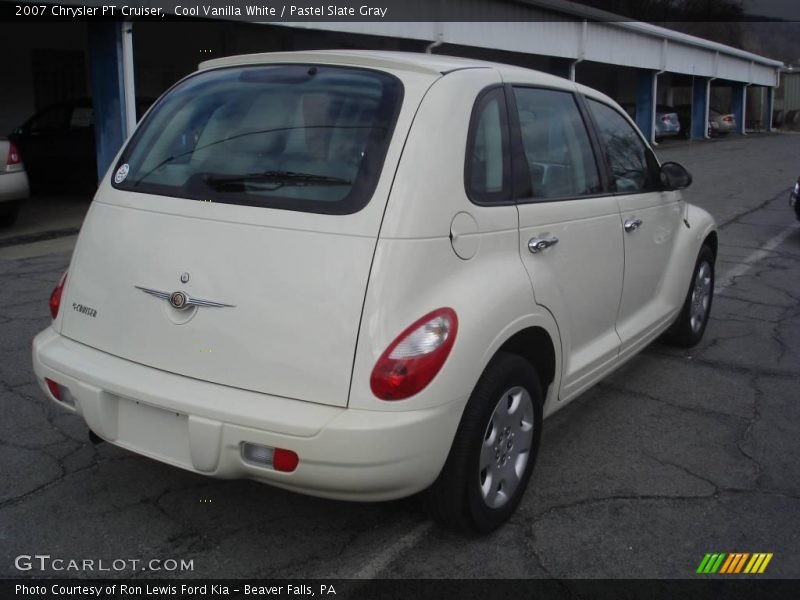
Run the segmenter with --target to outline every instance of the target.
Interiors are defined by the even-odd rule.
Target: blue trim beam
[[[95,133],[98,180],[102,179],[125,140],[126,136],[126,114],[124,92],[122,39],[122,30],[119,23],[111,22],[90,23],[88,28],[90,73],[95,125]]]

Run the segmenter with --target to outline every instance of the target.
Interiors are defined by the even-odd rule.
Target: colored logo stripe
[[[732,553],[729,559],[720,571],[720,573],[729,574],[739,573],[743,567],[745,562],[749,557],[750,553]]]
[[[716,553],[712,554],[706,554],[703,560],[699,566],[696,572],[705,574],[710,573],[716,573],[726,555],[725,553]]]
[[[746,573],[763,573],[767,565],[772,560],[773,554],[771,553],[758,553],[754,554],[744,571]]]
[[[773,557],[773,553],[707,553],[704,557],[697,569],[696,572],[702,574],[738,574],[742,573],[749,574],[757,574],[764,573],[767,566]]]

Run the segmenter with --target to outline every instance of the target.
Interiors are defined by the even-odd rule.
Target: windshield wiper
[[[255,135],[290,131],[300,129],[377,129],[386,130],[387,127],[379,125],[309,125],[305,126],[295,126],[249,131],[233,135],[206,143],[175,155],[169,156],[158,163],[133,182],[133,187],[137,186],[144,180],[157,170],[177,159],[193,154],[195,152],[206,149],[210,147],[244,137]]]
[[[252,183],[265,184],[271,191],[284,186],[329,186],[352,185],[352,181],[343,178],[299,172],[270,170],[269,171],[233,176],[218,176],[208,175],[202,180],[208,185],[217,190],[233,189],[238,190],[244,189],[245,184]]]

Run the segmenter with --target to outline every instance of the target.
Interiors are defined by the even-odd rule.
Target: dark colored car
[[[681,105],[675,105],[675,111],[677,112],[681,125],[680,132],[680,136],[686,139],[691,138],[692,118],[692,104],[683,104]],[[708,121],[706,127],[707,135],[710,137],[716,134],[717,124],[710,121]]]
[[[790,192],[790,205],[793,207],[797,220],[800,221],[800,177],[794,184],[791,194]]]
[[[49,106],[37,112],[22,125],[14,130],[9,137],[17,146],[24,157],[31,187],[34,192],[45,190],[67,190],[91,191],[96,187],[97,175],[94,115],[91,98],[79,98]],[[153,101],[141,99],[137,101],[137,118],[143,114]]]

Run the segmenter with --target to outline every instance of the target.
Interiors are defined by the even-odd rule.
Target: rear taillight
[[[733,115],[727,115],[723,116],[722,120],[728,123],[730,123],[734,121],[734,119]]]
[[[76,405],[75,399],[70,391],[67,387],[56,382],[48,378],[45,378],[45,382],[48,389],[54,398],[66,405],[74,408]]]
[[[661,117],[661,121],[664,122],[669,122],[672,120],[670,115],[662,115]]]
[[[299,456],[293,451],[281,448],[276,448],[248,442],[241,442],[241,455],[244,460],[259,466],[268,467],[281,472],[293,472],[297,467],[299,463]]]
[[[18,165],[22,163],[21,157],[17,148],[13,142],[9,143],[9,148],[7,158],[7,166]]]
[[[425,388],[437,374],[446,360],[455,341],[458,323],[455,312],[449,308],[441,308],[425,315],[402,332],[389,346],[377,361],[371,375],[370,384],[374,395],[383,400],[400,400],[410,397]]]
[[[52,318],[55,320],[58,314],[64,287],[66,281],[67,273],[65,272],[62,276],[60,281],[51,294],[49,301],[49,306]]]
[[[297,467],[299,463],[299,458],[297,454],[290,450],[280,448],[276,448],[273,457],[273,465],[275,470],[283,472],[293,472]]]
[[[54,381],[50,379],[46,378],[45,379],[46,384],[50,392],[54,398],[60,401],[61,397],[60,386]]]

